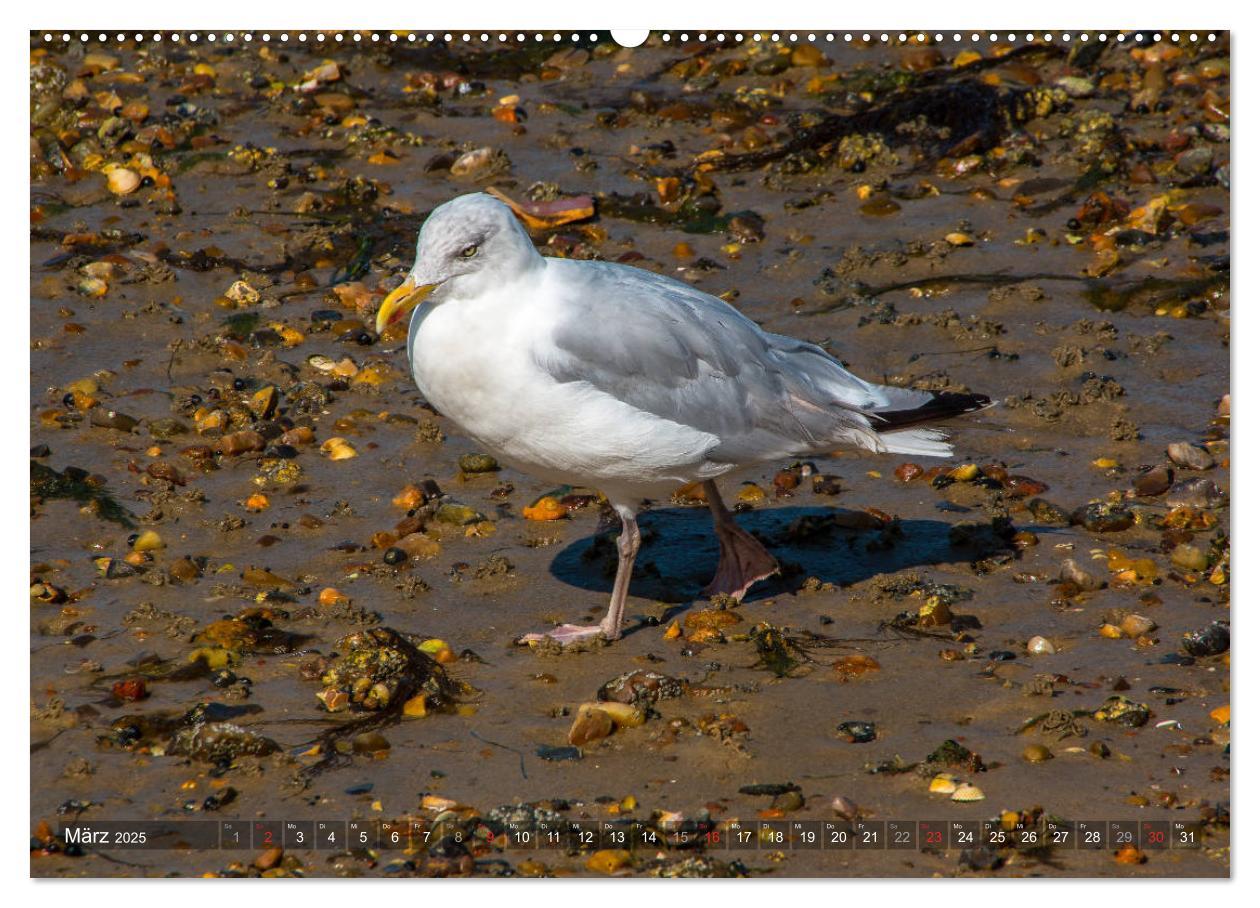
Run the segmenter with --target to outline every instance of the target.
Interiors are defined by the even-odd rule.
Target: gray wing
[[[930,399],[929,394],[869,384],[854,376],[818,346],[765,331],[724,302],[680,282],[639,269],[607,263],[548,260],[563,273],[564,297],[551,348],[538,353],[539,364],[558,381],[583,382],[644,411],[713,434],[721,440],[709,454],[715,460],[738,463],[834,449],[845,443],[881,449],[871,423],[880,423],[879,409],[915,407]]]

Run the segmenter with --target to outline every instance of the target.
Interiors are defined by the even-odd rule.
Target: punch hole
[[[622,47],[631,48],[637,47],[643,44],[647,39],[650,32],[646,29],[613,29],[611,33],[613,40]]]

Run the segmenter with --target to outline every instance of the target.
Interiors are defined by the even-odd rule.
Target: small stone
[[[1167,451],[1169,459],[1178,466],[1199,471],[1211,469],[1215,465],[1215,461],[1211,454],[1203,447],[1185,442],[1178,442],[1169,445]]]
[[[836,730],[839,737],[846,740],[850,743],[868,743],[876,739],[876,729],[874,723],[863,721],[852,720],[839,723]]]
[[[1030,744],[1024,748],[1021,756],[1024,761],[1031,763],[1038,763],[1045,762],[1054,758],[1053,754],[1046,746],[1039,744]]]
[[[1223,505],[1228,497],[1213,480],[1203,477],[1195,477],[1175,483],[1169,490],[1164,503],[1171,508],[1214,508]]]
[[[1130,638],[1137,638],[1151,631],[1156,627],[1156,623],[1148,617],[1135,613],[1131,613],[1123,618],[1119,626],[1123,633]]]
[[[1173,564],[1183,570],[1196,572],[1205,570],[1208,566],[1208,555],[1204,550],[1190,543],[1183,543],[1176,546],[1171,553],[1170,558]]]
[[[581,747],[598,741],[611,735],[614,729],[614,724],[610,715],[603,710],[585,703],[580,709],[568,733],[568,743],[574,746]]]
[[[1060,579],[1065,582],[1071,582],[1083,591],[1094,590],[1100,587],[1100,581],[1090,574],[1073,559],[1069,558],[1063,561],[1060,570]]]
[[[1173,480],[1173,473],[1171,469],[1165,466],[1157,466],[1146,471],[1133,480],[1134,489],[1138,495],[1146,497],[1153,497],[1161,495],[1169,489]]]

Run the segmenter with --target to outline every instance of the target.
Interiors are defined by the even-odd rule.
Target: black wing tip
[[[935,392],[933,401],[928,406],[937,405],[952,411],[956,415],[985,409],[995,404],[987,395],[972,393],[944,392]]]
[[[881,432],[899,429],[927,422],[943,420],[989,408],[995,404],[987,395],[971,393],[933,391],[931,400],[919,407],[908,410],[881,411],[875,414],[882,420],[875,428]]]

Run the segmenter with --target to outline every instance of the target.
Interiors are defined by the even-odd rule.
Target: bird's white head
[[[524,228],[506,205],[486,193],[473,193],[458,197],[434,209],[424,223],[418,238],[415,263],[403,283],[386,297],[377,313],[377,332],[381,332],[390,324],[398,321],[428,297],[436,304],[455,293],[474,294],[481,289],[504,283],[537,266],[542,261]]]

